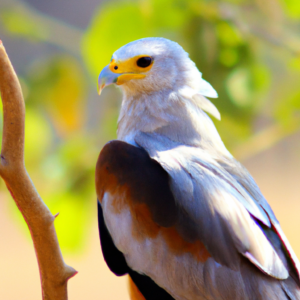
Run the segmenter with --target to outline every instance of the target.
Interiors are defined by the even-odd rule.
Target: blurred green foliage
[[[2,25],[6,30],[15,35],[28,38],[32,40],[42,39],[46,38],[47,32],[46,26],[42,23],[41,26],[36,26],[35,20],[33,20],[21,11],[11,8],[7,8],[0,11],[0,18]]]
[[[133,40],[149,36],[162,36],[176,41],[184,47],[203,74],[203,77],[209,81],[219,93],[219,100],[213,100],[221,112],[222,118],[222,123],[216,123],[222,137],[227,145],[232,148],[246,140],[253,134],[253,124],[259,115],[271,122],[275,119],[278,123],[282,121],[275,111],[282,115],[283,111],[276,107],[280,102],[290,106],[284,110],[289,114],[284,115],[284,122],[289,123],[289,119],[300,101],[299,97],[293,96],[294,101],[287,100],[285,95],[278,99],[279,91],[285,86],[290,90],[297,90],[296,81],[292,87],[290,77],[299,78],[299,54],[294,53],[283,29],[286,25],[291,24],[287,31],[291,35],[297,22],[292,19],[291,11],[295,12],[294,7],[296,2],[292,1],[283,2],[271,1],[235,1],[163,0],[150,0],[148,1],[120,1],[108,2],[100,7],[84,37],[83,44],[83,55],[90,72],[95,78],[104,65],[108,63],[112,53],[121,46]],[[285,68],[294,60],[295,70]],[[285,74],[283,79],[279,74]]]
[[[51,23],[48,19],[36,26],[34,16],[30,23],[25,20],[28,14],[10,7],[0,12],[1,24],[9,35],[60,45],[61,53],[30,61],[21,79],[26,101],[26,163],[29,173],[41,195],[53,213],[60,212],[63,216],[56,221],[59,239],[63,249],[72,251],[79,249],[88,233],[91,215],[95,213],[94,168],[98,154],[104,143],[116,137],[116,125],[121,95],[115,88],[105,89],[101,99],[96,100],[96,85],[98,73],[109,62],[113,52],[130,41],[149,36],[162,36],[176,41],[183,46],[208,81],[212,84],[219,94],[219,99],[212,100],[221,112],[222,121],[215,123],[227,147],[241,157],[250,156],[261,150],[255,139],[257,135],[265,134],[264,140],[269,147],[282,138],[300,129],[300,90],[299,86],[300,72],[300,0],[156,0],[122,1],[106,1],[99,7],[86,31],[82,33],[82,57],[73,53],[79,53],[79,44],[69,49],[62,41],[68,41],[70,29],[63,31],[64,25],[60,24],[61,31],[51,35]],[[38,16],[37,20],[43,20],[42,16]],[[47,40],[48,33],[51,39]]]

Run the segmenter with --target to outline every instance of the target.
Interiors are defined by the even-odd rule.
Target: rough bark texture
[[[67,293],[67,280],[77,273],[73,268],[65,264],[60,249],[54,225],[55,216],[53,216],[37,192],[26,170],[24,162],[24,137],[25,107],[21,89],[18,79],[7,55],[4,46],[0,40],[0,89],[3,106],[3,135],[0,168],[0,175],[4,180],[15,202],[22,214],[29,228],[33,242],[38,262],[41,280],[43,300],[65,300],[68,298]]]

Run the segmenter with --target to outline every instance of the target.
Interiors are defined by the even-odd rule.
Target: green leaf
[[[96,79],[103,67],[108,64],[113,53],[122,46],[130,42],[141,38],[155,36],[159,36],[175,39],[179,37],[174,33],[182,27],[187,20],[186,16],[189,12],[187,7],[184,1],[158,0],[150,1],[119,1],[117,6],[115,3],[107,3],[101,7],[95,15],[87,32],[83,40],[82,47],[83,56],[88,67],[95,80],[96,85]]]
[[[251,81],[251,75],[249,69],[243,68],[238,68],[231,72],[231,73],[228,77],[226,84],[228,92],[229,95],[231,100],[238,106],[242,107],[246,107],[251,105],[252,96]]]
[[[5,29],[11,33],[15,35],[26,37],[35,40],[46,39],[47,35],[47,28],[41,24],[37,24],[29,17],[24,13],[18,10],[14,9],[7,8],[3,8],[0,14],[0,22]]]
[[[290,18],[291,17],[293,19],[298,20],[300,16],[300,8],[299,1],[297,0],[281,0],[282,5],[284,8],[284,9]]]

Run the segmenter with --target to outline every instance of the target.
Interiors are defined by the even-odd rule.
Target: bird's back
[[[236,263],[230,266],[230,260],[222,264],[218,255],[214,257],[207,249],[207,245],[193,235],[194,225],[190,218],[184,219],[181,209],[176,202],[169,184],[169,175],[155,160],[151,159],[146,151],[119,141],[115,141],[106,145],[102,151],[98,161],[97,170],[97,192],[104,214],[103,222],[106,226],[114,244],[124,256],[127,265],[129,269],[146,275],[173,297],[178,300],[211,299],[300,299],[297,275],[292,261],[287,254],[284,246],[275,230],[257,221],[257,225],[264,232],[281,261],[290,274],[283,281],[266,274],[247,258],[236,251],[232,250],[232,258]],[[190,234],[181,230],[180,223],[184,221],[186,227],[190,221]],[[220,253],[227,251],[221,241],[216,240]],[[210,239],[217,239],[212,233]],[[148,300],[153,298],[144,298]]]

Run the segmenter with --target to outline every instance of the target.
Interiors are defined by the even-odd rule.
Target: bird
[[[276,216],[251,175],[227,150],[210,116],[220,120],[220,113],[208,98],[215,98],[219,96],[210,84],[202,78],[202,74],[184,49],[177,43],[167,39],[155,37],[141,39],[128,43],[114,52],[110,62],[101,72],[98,78],[98,93],[111,84],[119,86],[123,95],[118,124],[117,139],[108,142],[101,150],[96,166],[95,177],[98,208],[98,222],[102,252],[109,269],[118,276],[129,275],[131,299],[146,300],[220,300],[257,300],[300,299],[299,261],[282,230]]]

